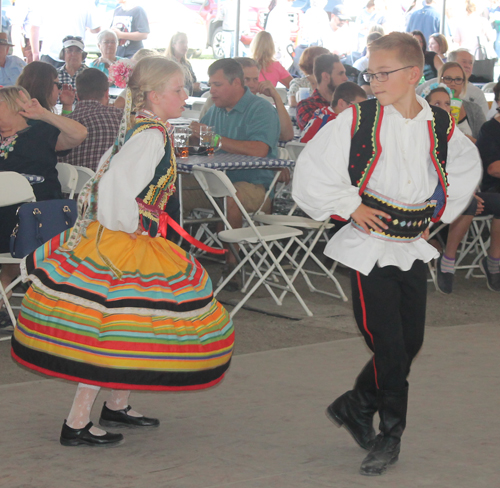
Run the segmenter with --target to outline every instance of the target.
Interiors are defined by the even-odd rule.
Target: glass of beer
[[[214,146],[213,142],[214,134],[214,127],[208,126],[202,126],[200,129],[200,147],[206,148],[207,152],[209,156],[214,154]]]
[[[189,150],[188,146],[189,138],[191,134],[191,130],[187,127],[175,127],[174,132],[174,141],[175,153],[176,157],[181,158],[187,158],[189,155]]]

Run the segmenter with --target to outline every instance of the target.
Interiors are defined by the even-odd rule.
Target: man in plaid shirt
[[[336,87],[348,80],[345,69],[338,56],[331,54],[323,54],[314,59],[314,74],[318,83],[317,88],[310,97],[300,101],[297,106],[297,122],[299,127],[302,131],[313,116],[315,111],[322,108],[330,106],[334,92]]]
[[[100,158],[113,144],[117,135],[123,111],[108,105],[109,95],[109,86],[107,76],[99,70],[94,68],[90,68],[83,71],[76,79],[76,85],[78,100],[75,109],[68,117],[84,125],[88,131],[88,136],[81,145],[76,147],[66,156],[58,158],[58,162],[63,162],[78,166],[84,166],[96,171]]]

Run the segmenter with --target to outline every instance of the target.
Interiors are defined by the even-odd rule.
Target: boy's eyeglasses
[[[62,90],[63,86],[63,83],[59,82],[55,82],[53,83],[57,86],[58,90]]]
[[[369,73],[363,73],[363,77],[364,81],[370,83],[375,79],[379,82],[384,82],[388,80],[390,74],[394,73],[395,72],[414,67],[415,66],[407,66],[402,68],[401,68],[387,72]]]
[[[440,79],[443,81],[447,84],[449,84],[453,83],[457,85],[459,85],[463,84],[464,80],[464,78],[456,77],[458,78],[454,78],[447,76],[445,76]]]

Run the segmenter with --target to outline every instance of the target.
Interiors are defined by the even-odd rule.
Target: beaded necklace
[[[18,136],[18,132],[14,134],[5,138],[1,138],[0,143],[0,157],[7,159],[9,153],[13,151],[14,149],[14,145],[16,144],[16,140]]]

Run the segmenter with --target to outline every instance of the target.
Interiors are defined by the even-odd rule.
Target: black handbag
[[[473,74],[477,79],[478,82],[483,82],[485,83],[494,81],[494,71],[495,65],[498,59],[496,58],[489,58],[486,50],[481,43],[480,37],[478,35],[478,47],[475,53],[475,60],[473,66]]]
[[[54,237],[65,231],[73,226],[77,218],[77,203],[75,200],[63,199],[57,199],[37,202],[25,203],[18,208],[17,215],[19,221],[12,233],[10,240],[10,251],[13,257],[18,258],[23,258]]]

